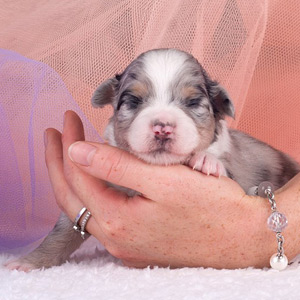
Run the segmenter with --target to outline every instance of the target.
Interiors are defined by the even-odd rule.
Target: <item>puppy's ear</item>
[[[105,81],[97,88],[92,97],[91,101],[93,106],[96,107],[102,107],[108,104],[114,105],[113,104],[113,100],[115,96],[116,90],[119,82],[117,78],[110,78]]]
[[[215,115],[220,118],[224,118],[225,116],[226,115],[232,117],[234,120],[235,116],[235,111],[234,106],[226,90],[220,85],[216,82],[211,82],[208,89],[208,92],[212,102]]]

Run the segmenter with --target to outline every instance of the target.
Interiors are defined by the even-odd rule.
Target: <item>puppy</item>
[[[142,54],[129,65],[122,74],[107,80],[100,85],[93,95],[92,102],[93,106],[100,107],[110,104],[114,108],[114,113],[110,120],[105,132],[105,137],[110,144],[130,152],[148,163],[164,165],[177,164],[186,164],[192,168],[208,175],[221,176],[227,176],[238,182],[245,191],[265,181],[272,182],[275,188],[279,188],[300,171],[299,165],[287,155],[241,132],[226,128],[225,116],[234,117],[234,107],[228,93],[215,81],[211,80],[197,60],[190,54],[174,49],[156,49]],[[49,267],[63,263],[69,256],[82,242],[80,235],[72,229],[72,224],[63,213],[56,226],[39,247],[27,256],[7,264],[8,268],[28,271],[36,268]],[[135,191],[125,190],[128,194],[133,195]]]

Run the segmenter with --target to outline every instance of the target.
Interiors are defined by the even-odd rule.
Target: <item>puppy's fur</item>
[[[92,98],[92,104],[96,107],[102,107],[108,104],[113,106],[114,112],[105,131],[105,137],[110,144],[130,152],[149,163],[165,165],[174,164],[185,164],[199,171],[216,176],[227,176],[238,182],[245,191],[263,181],[271,181],[277,189],[283,185],[300,171],[299,165],[287,155],[239,131],[228,129],[224,120],[225,116],[234,117],[234,107],[228,94],[218,83],[210,79],[205,71],[196,59],[188,53],[173,49],[157,49],[142,54],[129,65],[122,74],[107,80],[99,86]],[[73,231],[72,224],[63,214],[54,229],[37,249],[27,256],[9,264],[8,267],[24,270],[58,265],[65,261],[74,250],[79,246],[82,241],[79,234]],[[131,196],[134,192],[126,190]]]

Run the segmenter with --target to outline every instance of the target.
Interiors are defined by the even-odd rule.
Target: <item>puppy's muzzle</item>
[[[153,124],[153,128],[152,129],[156,140],[164,140],[172,138],[174,130],[174,125],[170,123],[165,123],[158,121]]]

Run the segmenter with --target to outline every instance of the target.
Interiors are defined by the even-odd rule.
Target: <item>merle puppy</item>
[[[105,131],[105,137],[110,144],[130,152],[148,163],[164,165],[177,164],[185,164],[208,175],[221,176],[227,176],[239,183],[242,188],[246,191],[251,187],[258,185],[263,181],[270,181],[277,188],[283,185],[300,171],[299,165],[287,155],[239,131],[228,129],[224,120],[225,116],[234,117],[234,107],[228,94],[217,82],[210,79],[204,69],[192,55],[175,49],[156,49],[142,54],[131,63],[122,74],[107,80],[100,85],[93,95],[92,104],[96,107],[102,107],[109,104],[113,106],[114,112]],[[55,227],[38,248],[28,255],[8,264],[8,268],[28,271],[36,268],[49,267],[63,263],[69,256],[82,242],[81,236],[72,229],[72,223],[63,213]],[[129,194],[133,195],[135,191],[126,190]]]

